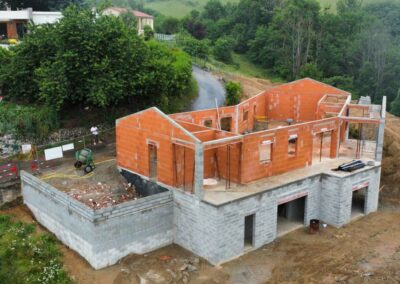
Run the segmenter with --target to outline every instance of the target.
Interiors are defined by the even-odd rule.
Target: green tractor
[[[84,149],[77,151],[75,154],[76,161],[74,165],[76,169],[80,169],[83,165],[84,168],[83,169],[85,173],[89,173],[93,171],[95,167],[95,165],[93,159],[93,154],[92,150],[88,148],[84,148]]]

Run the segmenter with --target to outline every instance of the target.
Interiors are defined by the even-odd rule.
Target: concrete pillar
[[[204,169],[204,147],[202,143],[200,142],[196,142],[195,147],[195,165],[194,182],[194,186],[195,194],[198,198],[202,199],[203,195],[203,189]]]
[[[375,156],[375,160],[381,162],[382,160],[383,146],[384,138],[384,134],[385,122],[383,119],[379,124],[378,129],[376,141],[376,147]]]
[[[376,140],[376,147],[375,156],[375,160],[381,162],[382,160],[383,147],[384,137],[385,120],[386,116],[386,96],[384,96],[382,100],[381,113],[381,120],[379,124],[378,129]]]

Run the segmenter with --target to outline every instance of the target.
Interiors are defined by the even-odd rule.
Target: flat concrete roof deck
[[[204,192],[203,201],[213,205],[218,206],[267,191],[308,178],[322,174],[327,174],[332,176],[343,177],[364,171],[375,167],[379,167],[380,163],[375,161],[375,166],[367,166],[364,168],[350,173],[339,171],[331,171],[340,165],[354,160],[350,158],[339,158],[335,159],[325,159],[320,162],[307,167],[295,170],[282,174],[261,179],[251,183],[242,185],[239,185],[231,183],[231,189],[225,190],[225,180],[215,187],[211,187],[207,189],[203,189]],[[365,162],[372,161],[369,159],[361,159]]]

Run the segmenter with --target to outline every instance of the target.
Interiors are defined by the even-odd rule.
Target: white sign
[[[74,144],[72,143],[68,144],[66,144],[62,146],[62,150],[65,151],[73,150],[74,148]]]
[[[31,144],[23,144],[22,146],[21,144],[22,152],[23,154],[27,154],[31,152],[32,149]]]
[[[63,154],[62,147],[53,147],[55,148],[50,148],[45,150],[45,157],[46,161],[55,159],[62,158],[63,156]]]

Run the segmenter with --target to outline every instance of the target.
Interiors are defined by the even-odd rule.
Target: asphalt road
[[[215,108],[216,104],[215,99],[217,99],[218,106],[223,106],[225,99],[225,90],[223,86],[212,74],[197,67],[193,65],[193,75],[198,83],[199,89],[199,94],[197,98],[193,102],[189,110],[199,110],[204,109]]]

